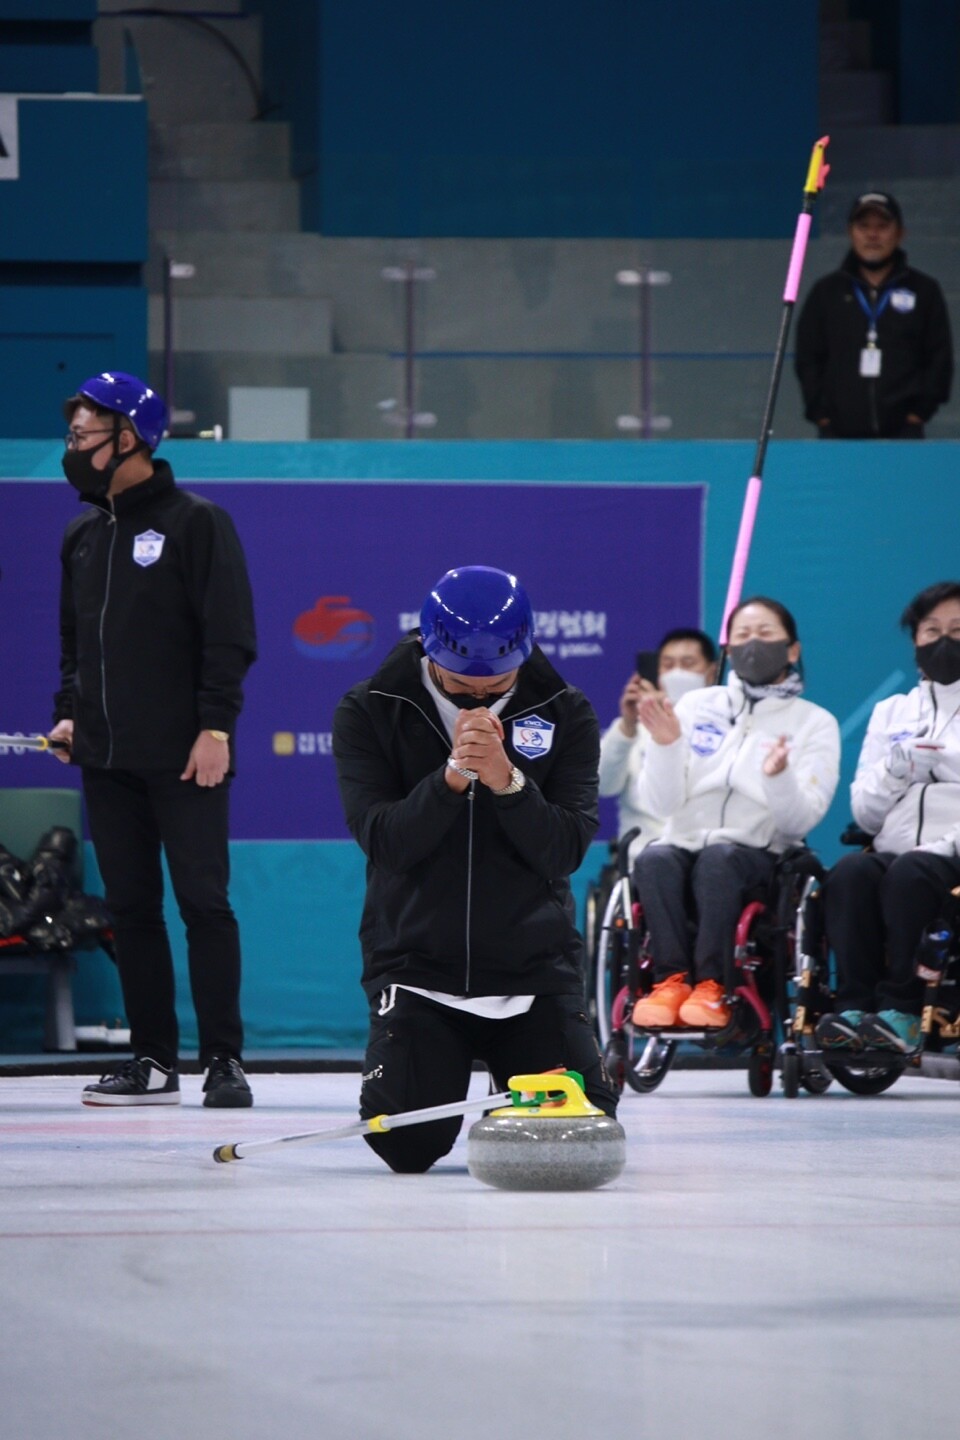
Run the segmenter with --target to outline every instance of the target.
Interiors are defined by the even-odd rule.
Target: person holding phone
[[[717,673],[717,650],[711,638],[700,629],[674,628],[664,636],[656,650],[642,650],[637,653],[635,670],[626,683],[620,698],[619,714],[602,737],[600,753],[600,795],[618,799],[618,838],[637,827],[640,833],[630,846],[631,862],[648,843],[662,833],[663,821],[637,804],[637,785],[642,772],[649,735],[639,722],[638,707],[646,696],[665,693],[674,701],[689,691],[714,684]]]
[[[960,580],[931,584],[912,599],[902,614],[901,625],[911,633],[920,681],[909,693],[891,696],[874,706],[851,789],[852,811],[857,824],[874,838],[870,849],[845,856],[831,869],[824,887],[824,918],[838,970],[837,1011],[822,1018],[816,1032],[820,1045],[831,1050],[883,1048],[909,1053],[919,1046],[923,982],[913,973],[916,954],[925,929],[942,915],[946,894],[960,883]]]

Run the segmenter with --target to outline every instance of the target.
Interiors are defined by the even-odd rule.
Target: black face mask
[[[112,471],[96,469],[93,465],[93,456],[106,446],[112,443],[113,437],[109,436],[97,445],[86,449],[67,449],[62,458],[61,464],[69,483],[86,499],[100,498],[106,495],[112,476]]]
[[[431,665],[431,677],[435,686],[445,698],[460,709],[469,710],[487,707],[504,697],[501,695],[477,696],[466,693],[452,693],[445,688],[435,665]]]
[[[728,654],[733,670],[744,683],[756,686],[767,685],[777,680],[789,666],[788,653],[790,642],[786,640],[765,641],[754,639],[740,645],[728,647]]]
[[[116,470],[137,451],[146,448],[142,441],[123,454],[116,450],[104,470],[98,470],[93,466],[92,457],[105,446],[114,442],[115,437],[109,436],[97,445],[86,449],[69,449],[64,452],[61,462],[66,478],[84,499],[99,499],[106,496]]]
[[[915,656],[917,664],[929,680],[944,685],[950,685],[960,679],[960,639],[945,635],[928,644],[915,647]]]

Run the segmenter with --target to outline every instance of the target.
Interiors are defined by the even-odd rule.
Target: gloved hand
[[[943,747],[927,745],[916,741],[904,741],[893,744],[886,762],[886,768],[891,777],[906,786],[925,783],[930,780],[932,773],[941,757]]]

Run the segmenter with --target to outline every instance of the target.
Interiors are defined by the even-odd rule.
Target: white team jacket
[[[874,849],[880,853],[899,854],[916,847],[947,856],[957,855],[960,828],[960,680],[947,687],[924,680],[910,692],[890,697],[874,706],[851,789],[852,810],[857,823],[874,837]],[[942,758],[935,764],[930,780],[914,783],[892,778],[886,764],[893,746],[918,739],[943,745]]]
[[[635,738],[629,738],[622,733],[618,717],[603,735],[600,747],[599,780],[599,794],[605,797],[616,796],[618,800],[618,836],[621,837],[634,827],[639,827],[641,834],[630,846],[629,857],[631,861],[652,840],[663,832],[663,820],[638,807],[637,802],[639,776],[642,772],[646,753],[651,743],[649,734],[644,727],[639,726]]]
[[[661,840],[687,850],[698,850],[709,844],[729,841],[780,852],[803,839],[824,816],[832,800],[839,778],[840,741],[838,723],[828,711],[799,697],[785,698],[767,697],[751,706],[737,677],[733,674],[727,683],[685,695],[676,706],[683,736],[671,745],[649,744],[635,799],[642,809],[668,816]],[[763,775],[762,765],[770,746],[780,736],[787,736],[790,757],[786,769],[774,777]]]

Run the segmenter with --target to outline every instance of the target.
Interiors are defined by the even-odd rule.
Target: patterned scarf
[[[767,698],[788,699],[800,696],[803,692],[804,686],[803,678],[798,671],[791,669],[784,681],[765,685],[753,685],[741,680],[742,686],[745,694],[753,705]]]

